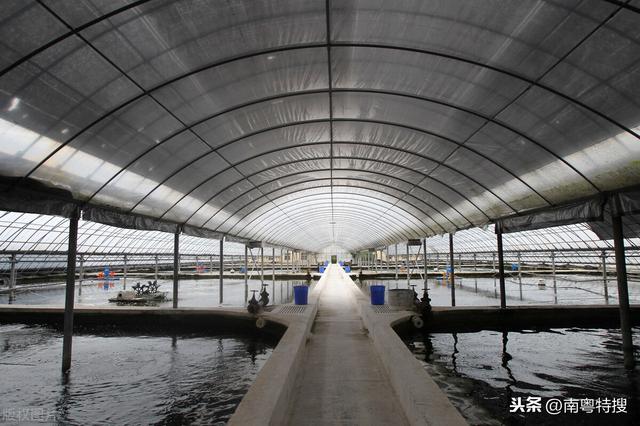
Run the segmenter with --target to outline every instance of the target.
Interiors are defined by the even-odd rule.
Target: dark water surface
[[[62,336],[59,331],[41,326],[0,325],[0,423],[38,423],[45,422],[79,425],[108,424],[222,424],[228,420],[278,342],[268,337],[182,333],[178,335],[157,334],[147,335],[117,332],[92,334],[86,330],[74,337],[72,370],[66,381],[60,376]]]
[[[503,333],[495,331],[485,331],[473,333],[439,334],[424,335],[420,332],[403,338],[406,344],[471,424],[541,424],[636,425],[640,423],[640,375],[636,372],[627,372],[623,367],[620,330],[586,329],[558,329],[538,332],[528,331]],[[545,414],[544,405],[541,413],[509,413],[511,397],[542,397],[543,404],[550,398],[566,399],[627,398],[627,414],[602,414],[584,412],[554,415]],[[640,340],[640,328],[634,330],[634,342]]]

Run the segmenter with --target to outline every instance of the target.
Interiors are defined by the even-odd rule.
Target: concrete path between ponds
[[[462,426],[468,424],[391,327],[409,320],[414,313],[394,310],[387,306],[371,306],[367,297],[338,265],[330,265],[319,281],[310,287],[308,306],[282,305],[260,316],[268,323],[273,322],[286,326],[287,330],[260,372],[228,423],[232,426],[295,425],[405,425]]]
[[[403,425],[408,423],[381,363],[362,323],[356,298],[351,288],[353,284],[337,265],[329,265],[326,282],[319,297],[317,315],[302,364],[303,368],[297,378],[293,403],[288,418],[291,425],[333,425],[348,424],[371,425]]]

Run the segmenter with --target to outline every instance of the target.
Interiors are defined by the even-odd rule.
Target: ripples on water
[[[74,336],[72,369],[67,382],[63,381],[60,372],[62,345],[62,336],[60,332],[40,326],[0,325],[0,421],[11,423],[21,411],[40,419],[44,417],[59,423],[83,425],[94,424],[222,424],[228,420],[277,343],[274,339],[266,337],[242,337],[225,335],[183,334],[177,335],[137,335],[126,333],[93,335],[86,333]]]
[[[620,330],[559,329],[539,332],[508,332],[485,331],[474,333],[439,334],[424,335],[417,334],[403,338],[406,344],[471,424],[591,424],[596,425],[637,424],[640,417],[640,379],[637,372],[627,372],[623,367]],[[624,397],[628,399],[627,414],[571,414],[556,416],[541,414],[509,414],[510,397],[539,396],[545,398],[601,398]],[[640,340],[640,328],[634,330],[634,342]]]

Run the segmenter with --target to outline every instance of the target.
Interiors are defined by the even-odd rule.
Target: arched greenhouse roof
[[[82,206],[87,220],[147,229],[181,229],[193,235],[233,237],[314,251],[335,245],[351,251],[470,228],[533,211],[546,211],[577,200],[594,199],[640,184],[640,3],[633,1],[578,0],[468,1],[253,1],[145,0],[133,1],[18,0],[1,2],[0,11],[0,164],[4,209],[65,215],[67,202]]]
[[[35,214],[0,211],[0,252],[27,253],[31,252],[62,253],[67,249],[68,237],[68,221],[62,217]],[[173,236],[165,232],[125,229],[82,220],[79,225],[78,242],[78,252],[85,254],[173,254]],[[585,223],[552,228],[518,232],[506,235],[503,240],[506,251],[558,251],[587,250],[596,252],[600,249],[610,250],[614,247],[610,241],[602,241]],[[485,229],[477,228],[460,231],[455,234],[455,250],[460,253],[479,253],[495,251],[495,243],[493,225]],[[188,255],[219,255],[219,240],[186,236],[181,239],[181,253]],[[426,240],[428,253],[440,253],[447,254],[449,250],[449,240],[443,236],[434,236]],[[244,255],[244,245],[228,241],[225,245],[225,255]],[[635,249],[640,248],[640,240],[636,238],[626,240],[626,246]],[[347,255],[343,248],[335,246],[326,251],[327,255],[341,251]],[[395,244],[381,249],[395,255]],[[398,246],[398,254],[405,254],[406,246],[401,242]],[[264,252],[269,255],[272,253],[270,248]],[[418,248],[411,248],[411,252],[415,253]],[[280,250],[276,249],[276,255],[280,256]]]

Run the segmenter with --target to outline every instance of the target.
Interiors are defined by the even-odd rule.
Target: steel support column
[[[11,259],[9,283],[9,289],[12,290],[15,288],[17,280],[17,256],[15,253],[11,255]]]
[[[554,296],[554,303],[556,304],[558,303],[557,290],[556,268],[555,259],[555,252],[551,252],[552,273],[553,286]]]
[[[79,257],[79,266],[78,287],[78,295],[81,296],[82,294],[82,288],[84,277],[84,255],[81,254]]]
[[[523,300],[522,279],[522,269],[521,254],[519,251],[517,254],[518,270],[518,274],[519,292],[520,300]]]
[[[398,246],[399,245],[395,244],[394,258],[395,270],[395,280],[397,281],[399,277],[398,276]]]
[[[494,296],[497,297],[497,291],[496,272],[495,257],[496,257],[495,253],[492,253],[492,271],[494,287]]]
[[[449,240],[450,260],[450,264],[451,270],[450,274],[451,292],[451,306],[456,306],[455,299],[455,278],[454,255],[453,234],[449,232]]]
[[[123,271],[123,290],[126,290],[127,279],[128,273],[128,259],[127,254],[124,254],[123,260],[124,264]]]
[[[499,276],[500,296],[500,305],[502,309],[506,308],[506,290],[505,285],[504,262],[504,258],[503,241],[502,232],[497,225],[496,228],[497,243],[498,259],[498,272]]]
[[[410,285],[410,254],[408,242],[407,241],[406,248],[406,268],[407,284],[407,288],[411,288]]]
[[[75,210],[69,220],[69,234],[68,241],[67,262],[64,317],[63,324],[63,342],[62,365],[62,372],[67,373],[70,369],[71,365],[72,343],[74,312],[75,281],[76,267],[77,243],[78,231],[79,211]]]
[[[630,313],[628,287],[626,265],[624,242],[623,225],[621,215],[612,214],[614,244],[616,263],[616,270],[620,316],[620,324],[622,336],[622,347],[624,355],[624,365],[626,369],[634,369],[634,358],[632,336],[631,327],[632,325]]]
[[[606,254],[604,250],[603,250],[601,255],[602,259],[602,263],[603,283],[603,287],[605,299],[605,303],[609,305],[608,286],[607,268],[606,263]]]
[[[382,252],[383,256],[382,265],[382,270],[386,272],[389,268],[389,246],[385,246],[385,247]]]
[[[426,238],[424,238],[423,241],[423,251],[424,271],[424,288],[427,292],[428,286],[428,257],[426,248],[427,248],[426,242]]]
[[[220,240],[219,255],[219,304],[223,304],[223,300],[224,300],[223,296],[224,272],[224,236],[222,236]]]
[[[261,245],[260,249],[261,263],[260,277],[261,279],[261,285],[264,285],[264,249]]]
[[[174,309],[178,307],[178,296],[179,274],[179,268],[180,260],[179,247],[180,231],[176,231],[174,235],[174,254],[173,277],[173,307]]]
[[[248,250],[249,250],[247,246],[245,244],[244,263],[244,300],[246,304],[248,300]]]

